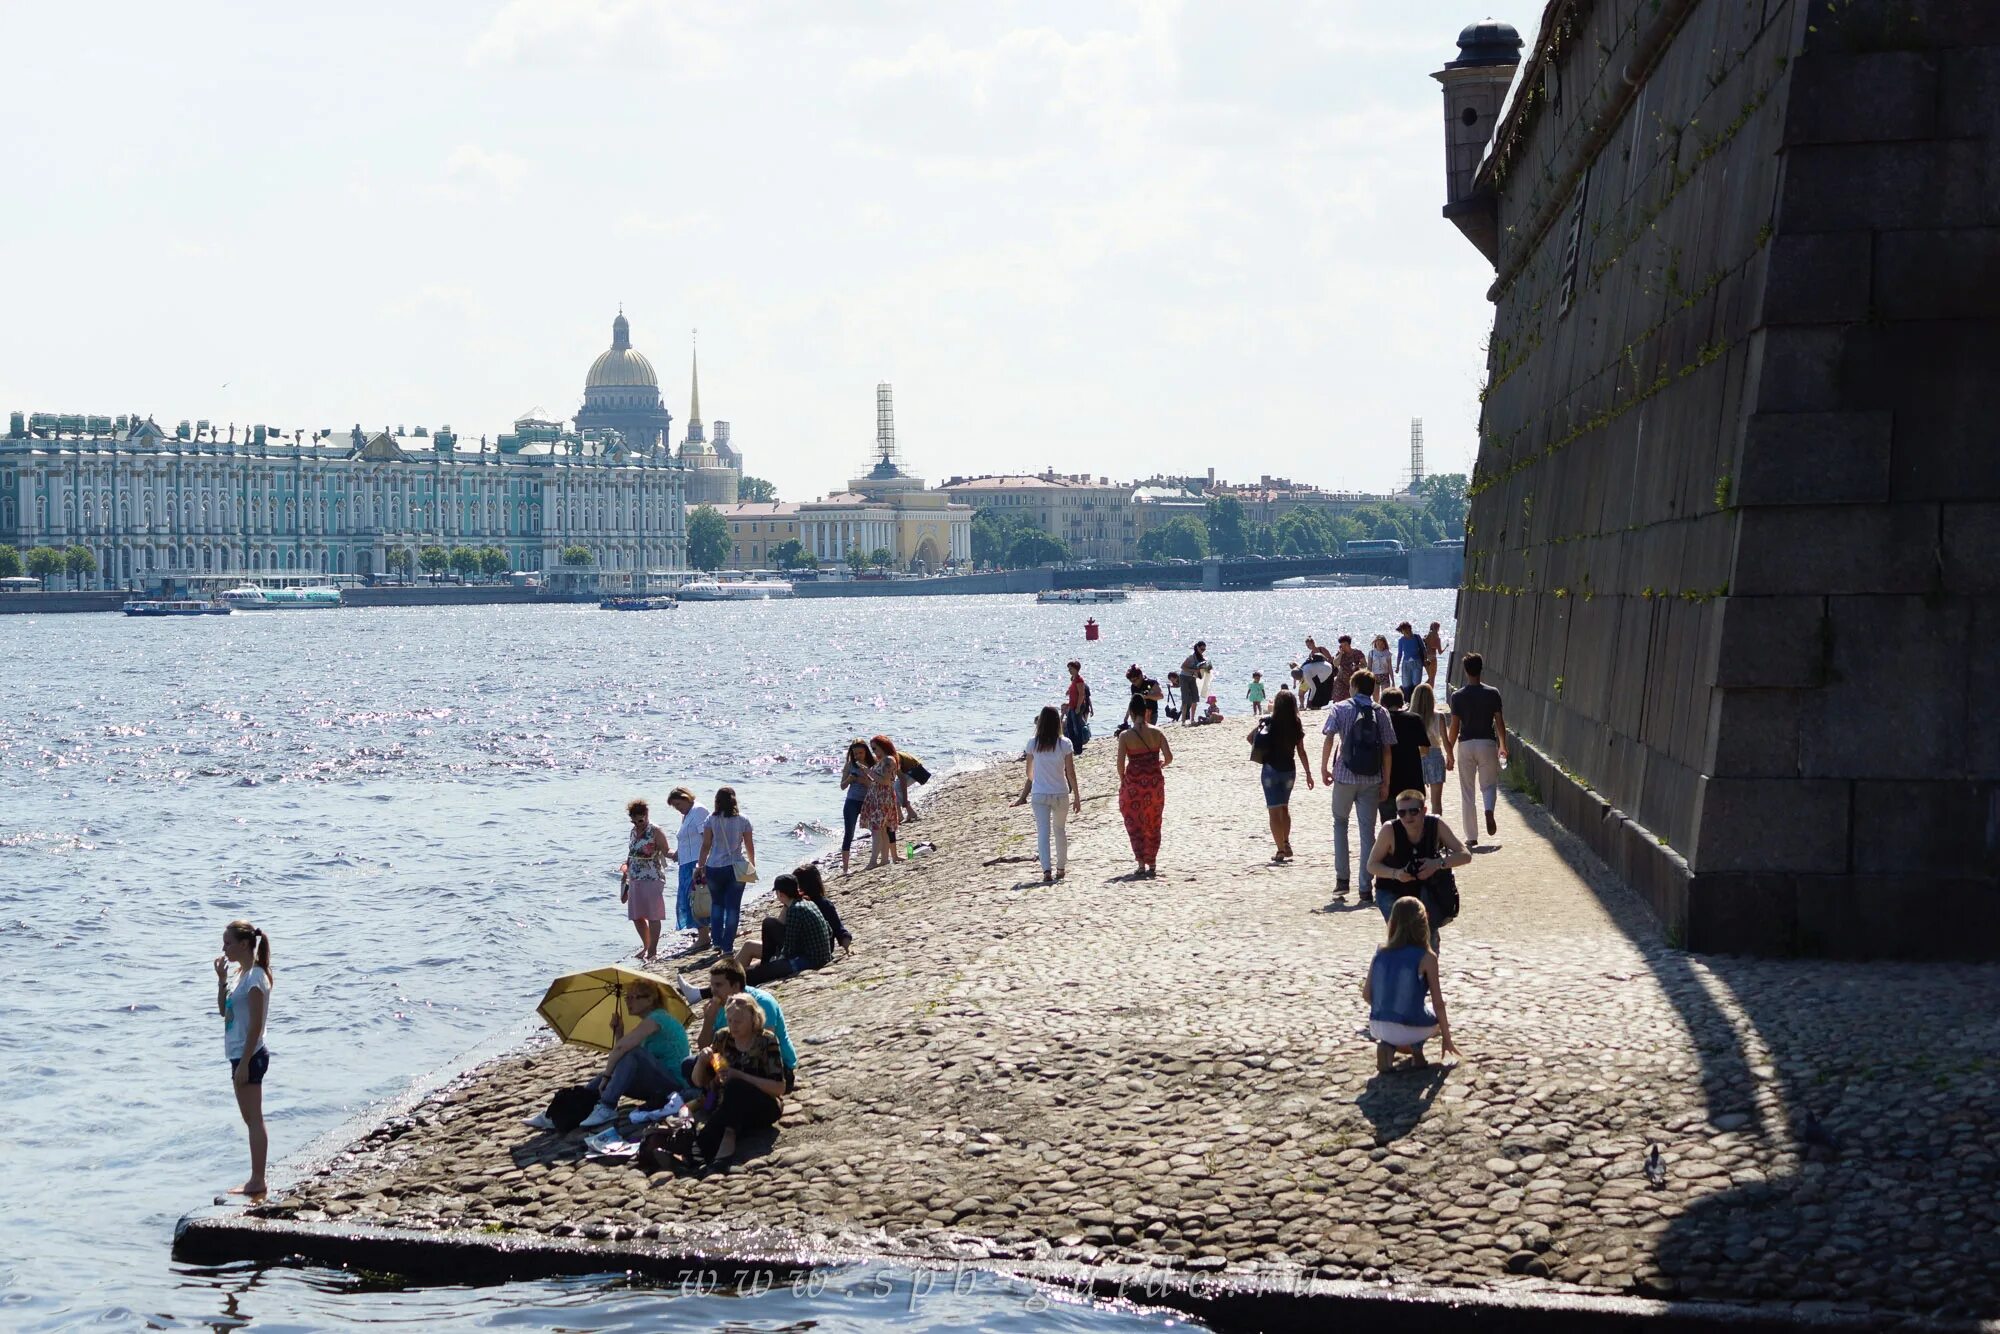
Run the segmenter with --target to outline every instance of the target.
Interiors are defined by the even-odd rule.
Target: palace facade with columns
[[[317,574],[371,575],[392,569],[391,552],[434,546],[498,547],[515,570],[553,570],[568,547],[583,547],[597,570],[676,573],[685,570],[685,470],[664,443],[670,421],[647,361],[630,346],[628,321],[615,320],[612,347],[592,365],[574,429],[529,416],[494,445],[464,442],[449,429],[280,431],[260,425],[222,430],[204,421],[164,430],[148,418],[13,413],[0,444],[0,546],[86,547],[96,555],[99,573],[84,582],[107,587],[146,586],[193,578]]]

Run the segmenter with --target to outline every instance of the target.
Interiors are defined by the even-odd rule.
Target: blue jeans
[[[1297,778],[1296,768],[1288,769],[1268,763],[1261,765],[1260,781],[1268,810],[1287,807]]]
[[[601,1105],[616,1108],[621,1098],[631,1096],[645,1102],[662,1102],[674,1093],[687,1091],[688,1087],[678,1071],[670,1072],[645,1047],[636,1047],[627,1053],[615,1066],[608,1080],[591,1082]]]
[[[1360,829],[1358,888],[1364,894],[1372,891],[1372,877],[1367,868],[1375,839],[1380,785],[1379,779],[1371,779],[1358,783],[1334,782],[1331,792],[1336,874],[1337,883],[1346,884],[1350,878],[1350,814]]]
[[[1407,702],[1409,694],[1423,678],[1424,672],[1423,661],[1419,658],[1406,658],[1402,660],[1399,669],[1400,683]]]
[[[691,897],[697,868],[695,864],[681,864],[678,869],[678,886],[675,911],[676,928],[683,931],[693,929],[699,924],[692,914]]]
[[[843,813],[844,833],[841,851],[845,854],[851,850],[859,813],[865,800],[865,789],[860,789],[864,793],[863,797],[848,799],[843,804]]]
[[[707,881],[712,900],[711,941],[725,955],[733,952],[739,923],[741,904],[745,886],[738,880],[733,865],[715,866],[707,867]]]

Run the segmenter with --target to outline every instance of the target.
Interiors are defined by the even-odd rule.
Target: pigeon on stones
[[[1804,1110],[1798,1129],[1798,1137],[1802,1143],[1834,1150],[1838,1148],[1838,1138],[1817,1117],[1809,1108]]]
[[[1650,1145],[1644,1166],[1644,1172],[1650,1184],[1656,1188],[1664,1185],[1666,1178],[1666,1171],[1662,1161],[1660,1147],[1657,1143]]]

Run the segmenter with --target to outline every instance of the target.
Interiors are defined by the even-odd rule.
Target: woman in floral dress
[[[899,764],[895,744],[888,736],[876,735],[869,743],[876,761],[867,772],[868,791],[859,818],[871,830],[870,860],[864,870],[903,859],[896,842],[900,821],[900,802],[897,787]]]
[[[1128,729],[1117,734],[1117,767],[1120,779],[1119,804],[1137,866],[1135,878],[1156,877],[1164,808],[1165,789],[1162,770],[1172,762],[1172,753],[1166,735],[1147,720],[1148,700],[1135,693],[1128,709]]]

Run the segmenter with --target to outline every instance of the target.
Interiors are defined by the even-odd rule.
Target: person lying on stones
[[[781,1052],[787,1091],[795,1088],[797,1059],[788,1035],[783,1012],[776,999],[765,989],[748,985],[745,968],[734,958],[726,957],[717,961],[709,970],[709,987],[697,989],[684,979],[677,980],[682,996],[700,1012],[692,1026],[698,1053],[683,1064],[683,1074],[691,1083],[696,1060],[718,1040],[724,1027],[723,1008],[730,999],[740,994],[750,996],[763,1012],[766,1030],[775,1036]]]
[[[760,941],[746,942],[735,956],[746,967],[748,982],[755,984],[778,980],[825,966],[833,957],[832,931],[816,905],[804,896],[795,874],[780,874],[774,878],[772,887],[781,914],[763,919]]]
[[[634,1021],[608,1051],[603,1069],[589,1084],[599,1102],[581,1124],[584,1129],[595,1128],[617,1120],[619,1100],[628,1094],[649,1103],[665,1102],[672,1094],[692,1091],[683,1066],[691,1051],[687,1030],[665,1007],[664,983],[634,982],[625,989],[624,1006]]]
[[[693,1073],[698,1088],[720,1090],[716,1107],[695,1137],[697,1156],[703,1166],[714,1167],[735,1155],[739,1133],[760,1131],[776,1124],[782,1112],[782,1100],[788,1090],[785,1059],[775,1035],[766,1030],[764,1010],[748,994],[733,995],[723,1006],[725,1026],[713,1046],[696,1061]]]

